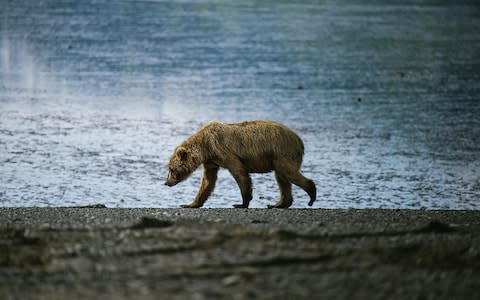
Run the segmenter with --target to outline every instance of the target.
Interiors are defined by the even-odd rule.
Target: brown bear
[[[203,163],[203,174],[200,188],[194,200],[190,204],[181,206],[188,208],[197,208],[202,206],[214,189],[219,168],[225,168],[230,171],[240,188],[243,203],[234,205],[235,208],[247,208],[252,198],[252,183],[249,173],[266,173],[273,170],[280,189],[280,197],[276,205],[268,205],[268,208],[287,208],[291,206],[293,201],[292,192],[292,183],[300,187],[307,192],[310,197],[308,205],[312,206],[316,198],[316,187],[313,181],[303,176],[300,172],[300,168],[304,152],[304,144],[297,134],[282,124],[268,120],[256,120],[230,124],[213,121],[209,122],[177,147],[174,151],[169,162],[169,171],[165,185],[173,186],[184,180]]]

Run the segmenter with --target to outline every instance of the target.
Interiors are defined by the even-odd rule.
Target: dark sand
[[[0,299],[250,299],[254,298],[271,299],[480,299],[480,211],[360,210],[291,209],[287,210],[243,209],[121,209],[96,208],[0,208]]]

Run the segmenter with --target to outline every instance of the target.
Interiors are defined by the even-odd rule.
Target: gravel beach
[[[480,293],[480,211],[378,210],[345,210],[305,209],[272,210],[260,209],[116,209],[99,207],[64,208],[0,208],[0,299],[253,299],[456,299],[479,299]]]

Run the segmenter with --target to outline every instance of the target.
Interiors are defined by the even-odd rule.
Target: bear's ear
[[[177,150],[176,154],[177,156],[180,160],[184,160],[186,159],[188,154],[187,150],[183,147],[179,147]]]

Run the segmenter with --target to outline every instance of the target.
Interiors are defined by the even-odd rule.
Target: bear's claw
[[[189,204],[184,204],[186,205],[181,205],[182,208],[197,208],[201,206]]]
[[[273,209],[275,208],[280,209],[285,209],[289,207],[291,205],[286,206],[288,205],[267,205],[268,210],[269,209]]]
[[[249,207],[243,204],[234,204],[233,207],[236,208],[247,208]]]

